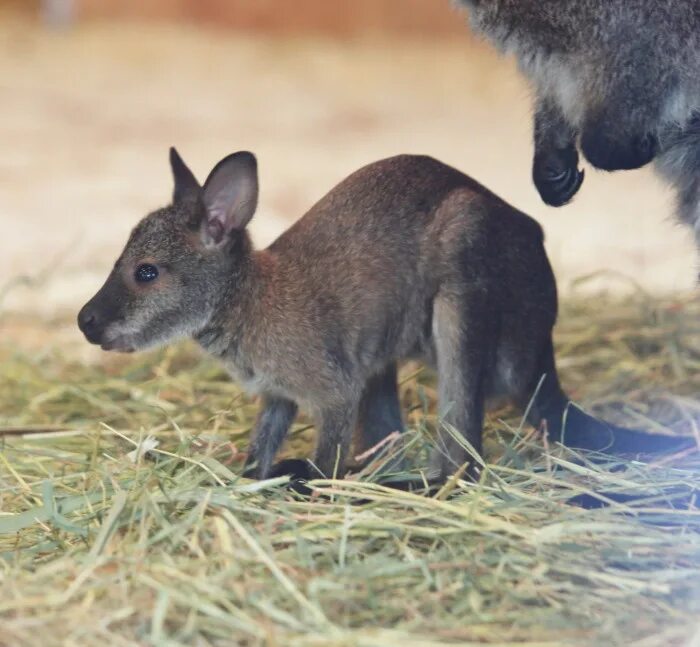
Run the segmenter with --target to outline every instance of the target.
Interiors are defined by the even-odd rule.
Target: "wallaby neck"
[[[194,339],[208,352],[220,358],[229,358],[236,361],[239,356],[246,354],[242,344],[250,335],[250,326],[260,327],[261,322],[254,311],[266,284],[266,260],[263,252],[256,252],[247,233],[243,232],[239,240],[235,241],[230,251],[232,262],[221,269],[219,294],[208,320],[201,330],[194,335]]]

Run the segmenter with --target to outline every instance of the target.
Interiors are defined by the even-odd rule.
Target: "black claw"
[[[584,181],[584,171],[577,168],[578,156],[574,148],[551,152],[545,155],[536,155],[533,167],[533,181],[542,199],[546,204],[556,207],[562,206],[569,202],[578,191]]]
[[[306,459],[285,459],[272,466],[269,473],[266,478],[274,478],[282,476],[289,476],[290,480],[286,487],[291,490],[308,497],[312,491],[305,483],[313,478],[318,478],[320,475]],[[244,478],[258,479],[255,466],[248,466],[243,473]]]
[[[556,187],[559,192],[559,195],[568,202],[577,192],[583,183],[585,170],[570,169],[564,181],[560,185]]]
[[[303,459],[286,459],[279,462],[272,467],[268,478],[273,478],[281,476],[289,476],[291,481],[307,481],[319,476],[318,475],[307,460]]]
[[[318,473],[306,459],[285,459],[274,465],[270,471],[269,478],[284,476],[289,476],[290,480],[286,487],[290,490],[304,496],[310,496],[313,490],[307,486],[307,482],[313,478],[319,478]]]

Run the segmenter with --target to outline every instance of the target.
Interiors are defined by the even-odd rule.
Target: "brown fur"
[[[369,446],[402,426],[396,390],[396,363],[417,357],[438,368],[440,405],[446,420],[480,452],[485,398],[504,394],[525,407],[546,375],[530,414],[534,423],[546,419],[553,438],[561,439],[561,418],[568,401],[558,385],[551,336],[557,309],[556,289],[539,225],[457,170],[428,157],[402,155],[367,165],[340,183],[266,250],[254,251],[245,228],[256,206],[257,188],[256,160],[247,152],[222,159],[201,189],[174,150],[171,155],[176,184],[174,204],[149,215],[136,227],[106,284],[82,310],[78,321],[89,340],[108,349],[133,350],[191,335],[247,389],[263,397],[251,450],[257,476],[269,476],[275,456],[300,405],[315,417],[319,433],[315,464],[324,475],[343,474],[352,431],[359,423],[364,446]],[[606,426],[585,416],[574,440],[581,446],[622,448]],[[447,432],[440,437],[439,471],[442,478],[470,459],[467,450]],[[135,268],[147,261],[155,264],[161,273],[155,282],[139,286],[133,279]],[[643,435],[621,430],[637,440]]]

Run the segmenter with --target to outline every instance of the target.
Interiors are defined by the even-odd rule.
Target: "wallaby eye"
[[[158,269],[154,264],[142,264],[137,267],[134,276],[135,280],[140,283],[145,283],[150,282],[154,280],[158,277],[159,273]]]

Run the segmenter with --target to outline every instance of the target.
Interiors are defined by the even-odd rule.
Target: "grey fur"
[[[562,415],[569,402],[558,384],[551,339],[557,309],[556,284],[545,253],[541,227],[465,175],[429,157],[403,155],[376,162],[359,170],[335,187],[266,250],[254,251],[245,228],[257,198],[256,163],[250,153],[237,153],[219,163],[199,190],[177,156],[172,154],[176,203],[152,213],[139,222],[104,286],[80,312],[78,322],[89,340],[111,350],[136,350],[191,335],[250,391],[263,396],[250,453],[258,476],[267,477],[299,405],[313,415],[319,428],[315,464],[324,475],[344,475],[352,431],[359,424],[364,449],[402,427],[396,384],[396,362],[410,358],[422,358],[438,369],[440,400],[447,421],[480,452],[484,402],[489,395],[508,395],[524,408],[546,374],[532,410],[532,423],[546,422],[552,440],[561,438]],[[645,435],[621,430],[622,445],[612,437],[610,428],[581,414],[578,427],[566,437],[579,447],[630,449],[647,442]],[[441,435],[438,465],[441,478],[471,459],[466,449],[449,434]],[[132,279],[136,268],[146,261],[161,269],[158,280],[141,286]]]
[[[697,124],[700,113],[700,4],[697,0],[460,0],[468,9],[472,28],[492,41],[502,52],[515,55],[524,74],[532,81],[536,91],[534,181],[544,201],[557,206],[570,200],[579,188],[582,177],[577,175],[576,145],[594,166],[607,170],[638,168],[654,159],[658,170],[678,191],[678,217],[693,227],[700,243],[700,194],[697,178],[700,173]]]

